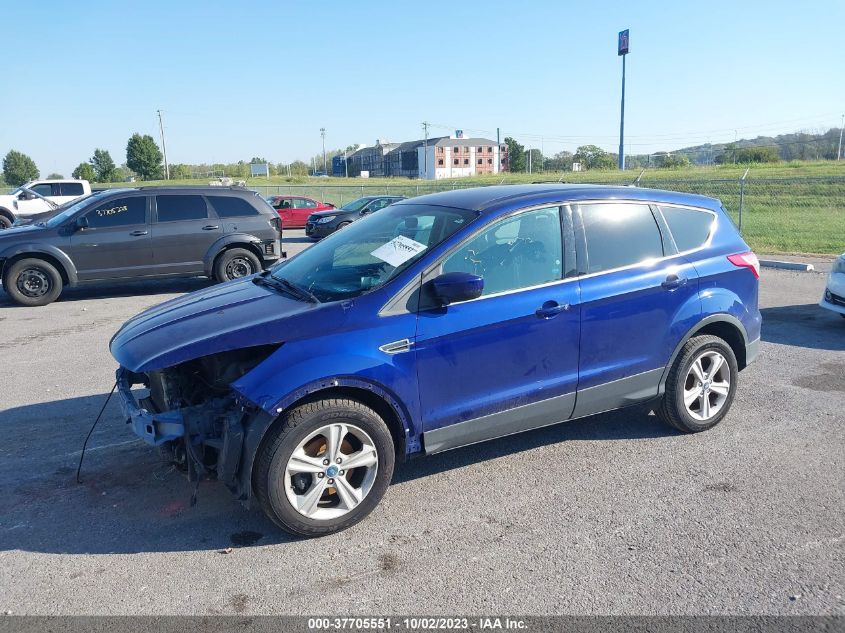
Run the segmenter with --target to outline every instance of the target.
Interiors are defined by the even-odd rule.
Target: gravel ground
[[[845,320],[816,306],[824,285],[823,275],[766,270],[762,281],[763,343],[759,360],[742,374],[732,413],[718,428],[696,436],[679,435],[640,410],[615,412],[414,461],[400,467],[382,503],[368,520],[341,534],[315,540],[293,540],[280,533],[256,510],[244,509],[217,483],[202,485],[197,507],[189,508],[189,485],[125,428],[114,401],[92,438],[80,486],[73,479],[80,446],[112,383],[115,366],[106,345],[122,321],[148,306],[209,283],[197,280],[70,290],[59,303],[36,309],[12,307],[0,291],[0,432],[0,612],[35,614],[389,614],[393,613],[640,614],[845,614],[845,423]],[[285,245],[290,254],[308,243],[294,234]]]

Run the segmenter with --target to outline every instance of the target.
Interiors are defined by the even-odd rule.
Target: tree
[[[96,175],[95,178],[97,182],[108,183],[115,182],[116,178],[115,170],[116,166],[108,151],[101,149],[95,149],[93,157],[89,161],[93,168]]]
[[[129,139],[126,151],[127,159],[126,163],[129,168],[145,180],[161,178],[163,174],[162,164],[163,156],[159,148],[151,136],[135,133]]]
[[[47,177],[47,179],[64,179],[64,175],[54,172],[50,173]]]
[[[526,160],[524,146],[519,143],[512,137],[506,137],[504,142],[507,147],[508,161],[508,171],[515,173],[526,171]]]
[[[675,169],[690,166],[690,160],[686,155],[680,154],[668,154],[656,157],[656,163],[659,168],[668,168]]]
[[[571,171],[573,159],[573,154],[568,151],[560,151],[552,157],[545,160],[545,171]]]
[[[614,167],[615,163],[612,155],[599,147],[594,145],[586,145],[578,147],[573,158],[575,162],[579,162],[587,169],[609,169]]]
[[[86,180],[90,182],[95,180],[96,176],[94,169],[90,163],[84,162],[78,165],[72,173],[73,178],[77,179]]]
[[[170,174],[170,179],[175,180],[190,179],[192,174],[190,166],[185,164],[174,164],[169,166]]]
[[[10,186],[15,187],[19,186],[31,180],[37,179],[40,173],[34,161],[28,156],[15,150],[10,150],[5,157],[3,161],[3,173],[5,182]]]

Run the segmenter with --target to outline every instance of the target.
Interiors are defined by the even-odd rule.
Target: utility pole
[[[845,127],[845,114],[843,114],[841,123],[840,128],[839,142],[838,146],[837,157],[838,162],[841,158],[842,151],[843,133],[843,127]]]
[[[427,170],[427,150],[428,132],[428,128],[430,124],[426,121],[422,122],[422,126],[424,133],[424,176],[427,180],[428,175]]]
[[[157,112],[159,120],[161,143],[162,141],[162,148],[165,167],[165,174],[166,180],[169,180],[169,165],[168,165],[166,149],[165,138],[163,130],[163,126],[161,110],[159,109]]]
[[[326,130],[323,126],[320,129],[322,141],[322,152],[323,156],[324,168],[323,173],[327,175],[326,153],[325,148],[325,136]]]
[[[500,129],[501,128],[497,127],[497,133],[496,131],[497,139],[496,154],[497,168],[496,173],[501,173],[502,169],[501,168],[501,150],[500,133]]]
[[[627,29],[618,33],[618,55],[623,57],[622,69],[621,113],[620,118],[620,135],[618,161],[618,166],[620,170],[625,170],[624,141],[624,122],[625,100],[626,59],[629,49],[629,30]]]

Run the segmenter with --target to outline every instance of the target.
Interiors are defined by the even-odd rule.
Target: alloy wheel
[[[307,436],[292,453],[285,469],[285,489],[288,501],[297,512],[311,519],[320,520],[334,519],[343,516],[358,506],[366,497],[375,483],[378,466],[378,453],[372,438],[360,428],[348,423],[334,422],[318,429]]]
[[[709,420],[718,414],[727,401],[730,393],[730,382],[731,378],[730,367],[723,355],[713,350],[707,350],[696,357],[689,369],[684,384],[684,403],[689,414],[695,419],[701,421]]]

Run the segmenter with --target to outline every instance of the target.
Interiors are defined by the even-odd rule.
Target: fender
[[[222,236],[211,245],[207,251],[203,259],[203,265],[205,274],[210,277],[213,273],[213,265],[215,259],[223,249],[232,244],[255,244],[260,252],[262,241],[253,235],[246,233],[233,233]]]
[[[376,382],[353,376],[336,376],[310,382],[289,393],[275,404],[275,410],[271,411],[261,409],[250,418],[245,430],[240,458],[240,466],[236,478],[226,483],[239,500],[248,500],[252,495],[252,481],[254,462],[260,445],[271,426],[278,419],[278,415],[292,404],[309,394],[340,387],[349,387],[367,390],[379,396],[390,406],[404,429],[405,457],[421,451],[420,435],[411,420],[411,414],[405,406],[391,390]]]
[[[31,255],[35,257],[39,255],[49,255],[58,261],[63,268],[67,276],[69,286],[77,285],[78,281],[77,269],[67,254],[55,246],[41,243],[23,243],[14,245],[0,253],[0,260],[7,260],[20,255]]]
[[[686,343],[691,338],[699,331],[708,325],[715,323],[727,323],[737,328],[741,334],[746,347],[749,347],[748,335],[745,327],[741,321],[733,315],[725,313],[712,314],[698,321],[685,335],[677,345],[663,371],[658,390],[658,395],[664,395],[666,382],[669,372],[681,350]]]

